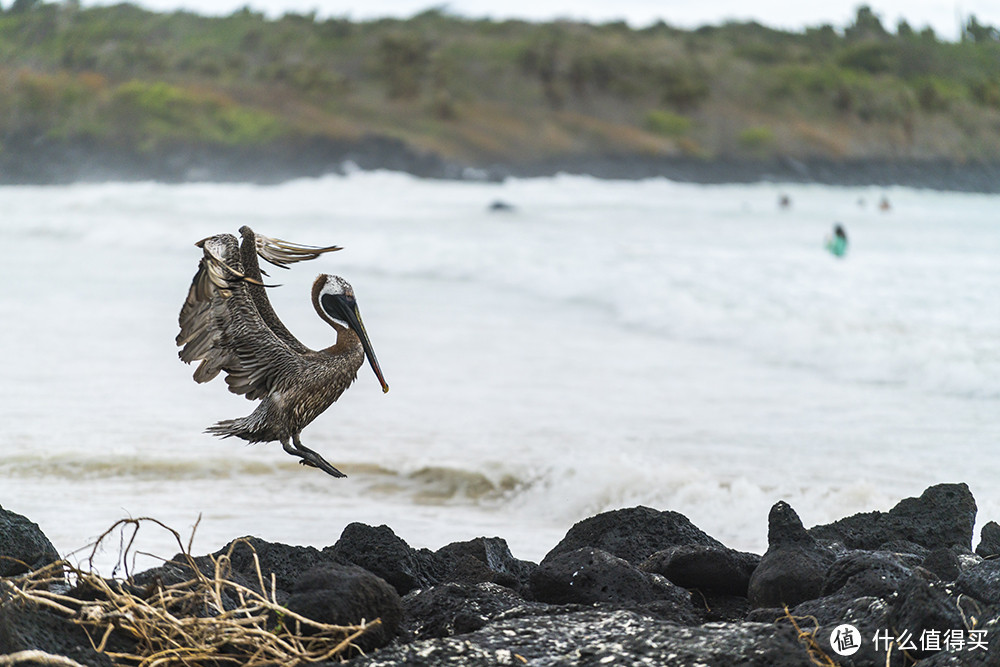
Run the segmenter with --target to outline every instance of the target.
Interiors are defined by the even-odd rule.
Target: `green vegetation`
[[[655,132],[664,136],[674,138],[683,136],[691,129],[692,125],[691,119],[685,116],[668,111],[656,109],[649,112],[646,117],[645,127],[651,131]]]
[[[739,143],[745,149],[753,153],[758,154],[765,152],[774,140],[774,133],[769,127],[757,126],[744,129],[739,135]]]
[[[173,143],[228,146],[259,145],[312,137],[353,140],[372,133],[401,139],[414,147],[472,163],[614,153],[652,155],[932,158],[1000,160],[1000,31],[970,17],[960,42],[942,42],[928,29],[918,31],[903,22],[890,31],[868,7],[860,7],[852,25],[782,32],[753,23],[733,23],[684,32],[661,23],[638,31],[620,23],[602,25],[469,20],[431,9],[409,19],[362,22],[290,14],[274,21],[247,9],[217,19],[185,13],[157,14],[127,4],[83,9],[72,0],[57,4],[31,0],[14,0],[0,16],[0,144],[40,137],[50,141],[83,140],[148,152]]]
[[[276,137],[279,133],[279,123],[271,114],[253,109],[240,107],[227,98],[211,93],[201,93],[162,82],[151,83],[135,80],[120,85],[113,91],[108,115],[114,121],[114,127],[129,132],[135,132],[135,136],[151,139],[189,139],[214,143],[238,144],[259,143]]]

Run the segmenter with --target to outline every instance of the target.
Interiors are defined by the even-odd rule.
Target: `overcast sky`
[[[345,17],[357,20],[388,16],[407,17],[430,7],[441,6],[456,14],[474,18],[522,18],[530,20],[569,18],[600,22],[624,19],[637,28],[660,20],[677,27],[688,28],[721,23],[727,20],[754,20],[771,27],[795,30],[828,23],[840,29],[851,22],[858,6],[866,3],[855,0],[797,1],[773,0],[453,0],[447,3],[430,0],[132,0],[137,4],[158,11],[167,11],[180,8],[204,14],[224,15],[246,5],[271,17],[277,17],[287,12],[305,13],[315,9],[320,17]],[[960,18],[974,14],[983,24],[1000,25],[1000,0],[964,0],[957,2],[942,0],[875,0],[868,3],[889,30],[894,30],[900,18],[905,18],[915,29],[931,26],[940,38],[956,39]],[[84,0],[84,4],[111,4],[120,0]]]

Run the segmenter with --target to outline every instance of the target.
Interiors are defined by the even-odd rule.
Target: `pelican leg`
[[[298,434],[293,435],[291,445],[286,439],[281,441],[283,448],[289,453],[300,458],[300,464],[318,468],[334,477],[341,478],[346,477],[346,475],[327,462],[321,455],[303,445],[300,440]]]

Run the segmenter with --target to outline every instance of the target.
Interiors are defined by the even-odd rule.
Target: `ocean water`
[[[0,293],[0,505],[37,521],[61,553],[85,558],[88,545],[120,518],[150,516],[175,529],[197,554],[214,551],[238,535],[319,547],[333,544],[350,521],[388,525],[412,546],[436,549],[452,541],[500,535],[518,558],[538,560],[579,520],[597,512],[640,504],[679,511],[732,548],[765,551],[768,509],[779,500],[790,502],[808,527],[862,511],[885,510],[934,483],[967,481],[979,502],[979,524],[1000,517],[1000,197],[912,190],[788,185],[701,186],[658,180],[619,182],[564,176],[493,184],[428,181],[376,171],[276,185],[121,183],[0,188],[4,277]],[[309,303],[310,283],[320,271],[342,275],[351,282],[391,392],[384,395],[367,365],[344,396],[303,432],[303,441],[350,475],[343,481],[300,466],[275,443],[252,445],[201,433],[216,420],[249,414],[254,405],[227,392],[222,378],[199,386],[176,354],[177,315],[200,256],[195,240],[242,226],[302,244],[341,244],[345,250],[271,274],[271,299],[282,321],[307,345],[319,349],[334,340]],[[150,524],[140,532],[136,549],[167,558],[179,549],[170,533]],[[852,246],[841,260],[822,247],[835,221],[845,224]],[[97,552],[98,567],[111,568],[121,545],[113,536]],[[514,211],[492,214],[487,206],[496,199],[512,203]],[[884,195],[893,205],[887,213],[875,206]],[[779,196],[789,195],[792,207],[779,210]]]

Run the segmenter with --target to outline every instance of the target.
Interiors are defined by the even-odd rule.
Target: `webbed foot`
[[[300,464],[311,467],[317,468],[336,478],[344,478],[348,476],[343,473],[329,463],[318,453],[304,446],[296,436],[293,439],[294,444],[290,444],[286,441],[282,441],[283,448],[289,453],[300,458]]]

